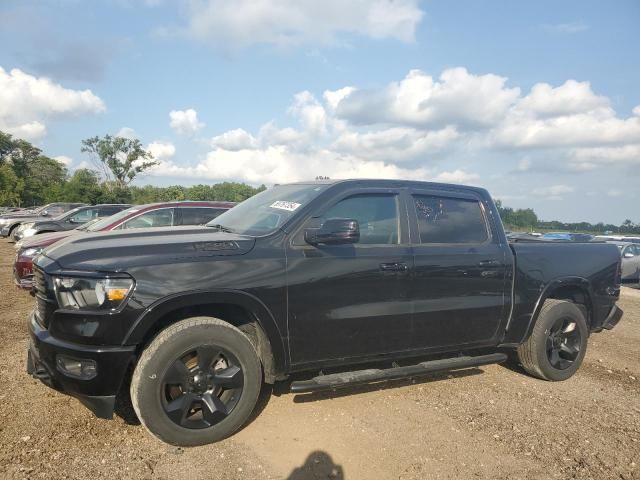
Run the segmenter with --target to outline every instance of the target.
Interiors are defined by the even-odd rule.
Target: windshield
[[[61,214],[51,219],[57,221],[62,220],[66,220],[66,219],[71,217],[77,213],[82,207],[78,207],[66,212]]]
[[[276,186],[262,192],[248,199],[222,214],[206,225],[210,227],[217,227],[228,232],[256,236],[260,236],[270,234],[287,222],[297,210],[316,197],[330,185],[324,184],[295,184]]]
[[[98,217],[87,222],[76,228],[75,230],[83,231],[87,231],[90,227],[102,219],[102,217]]]
[[[101,219],[89,226],[86,230],[92,232],[100,231],[115,222],[126,217],[131,214],[139,211],[141,207],[132,207],[121,211],[115,214]]]

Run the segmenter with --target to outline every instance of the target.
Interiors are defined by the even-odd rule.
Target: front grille
[[[54,312],[56,308],[56,303],[53,297],[52,292],[48,286],[49,282],[46,274],[38,268],[34,266],[34,285],[36,301],[36,318],[38,322],[42,327],[47,328]]]

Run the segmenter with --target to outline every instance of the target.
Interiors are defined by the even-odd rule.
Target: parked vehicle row
[[[35,308],[29,319],[28,372],[48,385],[78,398],[99,417],[112,418],[117,396],[125,385],[139,420],[156,437],[175,445],[199,445],[219,440],[236,432],[252,415],[263,384],[285,379],[295,372],[308,372],[291,383],[292,392],[305,393],[506,361],[508,351],[514,351],[528,374],[554,382],[570,378],[583,362],[590,334],[615,327],[623,315],[616,304],[620,293],[621,257],[616,245],[590,242],[508,242],[494,202],[484,188],[397,180],[323,181],[273,186],[220,215],[203,227],[129,229],[124,223],[108,232],[81,232],[48,247],[33,260]],[[172,214],[132,218],[142,226],[155,226],[155,218],[174,225],[176,208]]]
[[[44,219],[32,221],[23,221],[15,229],[12,235],[12,240],[17,241],[39,234],[71,230],[88,222],[99,217],[105,217],[110,216],[120,211],[132,206],[128,204],[103,204],[99,205],[78,207],[56,217],[48,217]]]
[[[11,237],[19,225],[26,222],[33,222],[47,218],[56,217],[75,208],[86,205],[82,203],[52,203],[39,208],[34,211],[21,211],[0,215],[0,237]]]
[[[21,239],[16,245],[16,258],[14,264],[14,276],[17,285],[23,288],[31,288],[33,284],[33,273],[32,266],[33,258],[41,253],[46,248],[68,237],[106,231],[155,227],[172,227],[192,225],[204,225],[236,204],[229,202],[186,201],[157,203],[126,208],[128,205],[102,205],[78,208],[58,218],[52,224],[45,220],[37,235]],[[72,230],[67,228],[96,215],[111,213],[115,209],[119,212],[88,224],[81,225]],[[53,231],[55,224],[61,231]],[[46,228],[49,233],[41,233]],[[30,228],[36,230],[36,226]]]

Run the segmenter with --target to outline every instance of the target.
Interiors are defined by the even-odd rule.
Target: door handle
[[[502,264],[498,261],[493,259],[489,260],[484,260],[479,262],[478,265],[481,267],[496,267],[501,265]]]
[[[404,272],[408,271],[408,265],[404,263],[381,263],[380,265],[380,269],[384,272]]]

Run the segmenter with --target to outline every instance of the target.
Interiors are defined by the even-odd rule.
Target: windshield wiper
[[[220,224],[215,224],[213,225],[206,225],[209,227],[216,228],[220,231],[227,233],[234,233],[233,230],[228,227],[225,226]]]

